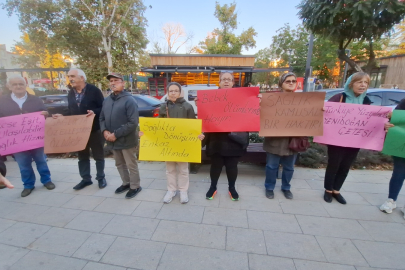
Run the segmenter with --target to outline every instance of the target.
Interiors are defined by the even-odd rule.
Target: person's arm
[[[94,114],[99,115],[101,113],[102,107],[104,101],[104,97],[101,91],[101,90],[96,87],[95,96],[96,108],[93,110]]]
[[[194,111],[194,109],[190,104],[190,107],[187,111],[187,118],[192,119],[196,119],[196,115]]]
[[[160,106],[159,113],[158,119],[159,118],[167,118],[167,105],[168,104],[164,103]]]
[[[0,185],[3,185],[10,189],[14,188],[14,186],[10,183],[8,179],[7,179],[2,175],[0,173]]]
[[[104,110],[101,110],[100,113],[99,117],[100,129],[102,133],[106,130],[107,130],[105,121],[105,117]]]
[[[131,133],[135,131],[138,125],[139,117],[138,108],[137,104],[133,98],[129,98],[131,99],[127,99],[127,101],[125,105],[126,111],[126,116],[128,120],[128,122],[127,123],[116,130],[114,132],[115,137],[118,138],[126,136]]]

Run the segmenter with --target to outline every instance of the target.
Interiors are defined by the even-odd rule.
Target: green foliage
[[[221,29],[217,28],[203,41],[199,42],[200,48],[193,49],[198,52],[202,52],[206,54],[241,54],[242,49],[248,49],[256,47],[256,42],[254,38],[257,34],[255,30],[251,27],[244,31],[238,36],[232,32],[237,29],[237,13],[235,12],[236,6],[235,2],[229,5],[227,4],[221,6],[217,1],[214,15],[219,21],[221,25]]]
[[[249,133],[249,142],[252,143],[263,143],[264,141],[264,137],[260,137],[258,133],[259,132],[253,132]]]

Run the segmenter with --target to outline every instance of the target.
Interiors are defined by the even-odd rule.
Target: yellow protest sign
[[[198,119],[159,118],[140,118],[140,130],[145,134],[141,137],[140,146],[139,160],[158,161],[188,162],[199,163],[201,162],[201,142],[198,138],[198,136],[202,131],[202,120]]]

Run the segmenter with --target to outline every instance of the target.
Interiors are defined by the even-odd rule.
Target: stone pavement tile
[[[15,221],[8,220],[0,218],[0,233],[10,227],[16,223]]]
[[[156,218],[156,217],[160,211],[163,205],[163,203],[159,202],[152,202],[142,201],[132,214],[134,216],[145,217],[152,218]]]
[[[70,208],[82,210],[86,210],[90,211],[92,210],[100,204],[105,198],[101,197],[87,196],[81,195],[77,195],[61,207],[68,208]]]
[[[293,258],[311,260],[322,261],[326,261],[325,257],[314,236],[310,235],[297,234],[276,232],[264,231],[265,239],[266,240],[267,252],[269,255],[278,256],[289,258]]]
[[[334,238],[330,237],[316,236],[317,241],[321,247],[324,254],[328,261],[332,263],[337,263],[350,265],[361,266],[369,266],[364,258],[353,244],[350,239]]]
[[[380,221],[393,222],[397,221],[396,215],[387,215],[381,212],[376,206],[366,205],[352,205],[330,204],[326,204],[325,202],[324,207],[331,217],[349,219],[365,220],[376,221]],[[400,219],[399,222],[403,222]]]
[[[15,187],[12,189],[0,189],[0,200],[3,201],[12,201],[16,199],[17,198],[21,197],[21,193],[23,189],[21,184],[21,180],[19,180],[19,183],[14,183],[10,180]],[[0,208],[0,213],[1,215],[2,211]],[[8,177],[7,177],[8,179],[10,178]]]
[[[380,268],[364,267],[360,267],[358,266],[357,265],[356,270],[391,270],[393,269],[384,268]]]
[[[88,262],[84,268],[81,270],[126,270],[126,268],[105,264],[98,263],[92,262]]]
[[[239,201],[232,201],[230,198],[229,194],[219,194],[217,193],[213,200],[209,200],[205,199],[210,203],[218,202],[218,207],[223,208],[236,209],[240,210],[242,205],[242,203],[241,202],[246,200],[248,197],[247,196],[243,196]],[[256,197],[248,196],[250,197],[249,198],[258,198]]]
[[[284,213],[293,214],[297,214],[315,216],[324,216],[328,217],[329,215],[323,206],[323,203],[319,202],[306,201],[288,200],[283,200],[280,204],[281,207]]]
[[[150,241],[126,238],[118,237],[103,257],[101,262],[115,265],[133,268],[149,270],[154,270],[157,268],[160,259],[165,249],[166,245],[165,243],[154,242]],[[177,254],[178,256],[181,254]]]
[[[131,215],[141,202],[140,201],[124,199],[124,198],[120,199],[112,198],[107,198],[92,211],[95,211],[109,213],[127,215]]]
[[[115,194],[115,191],[121,184],[122,183],[115,185],[107,185],[107,187],[103,189],[100,189],[91,196],[103,197],[107,197],[119,199],[124,199],[125,197],[125,193],[119,194]]]
[[[89,196],[93,195],[100,190],[98,186],[98,182],[97,181],[93,179],[93,184],[84,188],[80,190],[74,190],[73,187],[81,181],[78,181],[74,183],[72,183],[72,187],[71,189],[67,189],[62,193],[78,195]]]
[[[167,180],[164,180],[157,179],[153,180],[151,184],[148,187],[148,189],[154,189],[163,190],[167,190]]]
[[[55,269],[60,270],[81,270],[85,266],[87,262],[83,260],[73,258],[69,258],[41,252],[31,251],[11,267],[9,270],[23,270],[27,269],[32,270],[51,270]]]
[[[15,246],[22,247],[26,247],[46,233],[51,227],[47,226],[28,223],[19,222],[0,233],[0,243]]]
[[[279,213],[283,213],[279,203],[279,200],[275,199],[271,200],[267,199],[264,195],[262,196],[258,196],[254,197],[250,196],[246,196],[240,197],[240,200],[236,202],[230,199],[229,195],[220,195],[220,202],[219,207],[227,208],[240,209],[258,211],[265,211]]]
[[[349,205],[370,205],[370,203],[359,194],[355,192],[349,192],[345,191],[343,195]],[[333,200],[331,204],[332,205],[342,205],[334,199]]]
[[[78,167],[74,168],[74,173],[65,174],[61,172],[55,172],[53,173],[51,169],[51,174],[52,180],[54,175],[62,174],[62,178],[55,181],[59,182],[63,182],[70,183],[71,189],[82,180],[80,179],[82,179],[79,173],[75,171],[78,171]]]
[[[206,207],[204,212],[203,223],[208,224],[219,225],[224,226],[241,227],[248,228],[248,224],[247,219],[246,210],[240,210],[220,208]]]
[[[219,199],[209,200],[207,200],[205,194],[201,193],[188,192],[189,200],[190,201],[186,204],[189,205],[201,206],[214,207],[218,207],[219,203]],[[180,204],[180,198],[178,193],[176,196],[170,204]],[[229,200],[229,195],[228,198]]]
[[[26,204],[11,202],[13,201],[3,200],[1,201],[0,202],[1,205],[0,210],[0,218],[2,218],[6,217],[6,216],[14,211],[18,210]]]
[[[291,185],[292,186],[297,189],[313,189],[308,183],[306,180],[300,179],[292,179],[290,183]],[[281,188],[281,181],[278,181],[276,186],[280,186]]]
[[[21,248],[6,245],[0,244],[0,269],[8,269],[15,263],[19,260],[29,252],[29,250]]]
[[[22,198],[24,197],[18,197],[13,201],[17,202],[30,204],[34,204],[48,206],[60,207],[62,205],[66,203],[74,197],[74,195],[68,194],[58,193],[51,191],[46,190],[48,191],[39,191],[33,192],[29,196]]]
[[[65,228],[85,231],[94,232],[100,232],[111,220],[114,216],[114,214],[104,213],[95,212],[83,211],[69,223],[65,226]]]
[[[220,249],[225,249],[225,240],[227,232],[226,227],[222,226],[209,225],[203,224],[196,224],[183,222],[171,221],[162,220],[159,224],[157,228],[152,237],[152,241],[157,241],[178,244]],[[229,230],[228,233],[229,236]]]
[[[357,269],[353,266],[347,265],[335,264],[320,262],[310,261],[304,260],[294,259],[296,270],[326,270],[324,269],[331,270],[355,270]]]
[[[377,193],[388,194],[388,184],[380,184],[362,183],[358,183],[348,182],[343,185],[343,190],[346,191],[354,192],[373,193]]]
[[[265,196],[265,188],[263,184],[263,186],[251,185],[238,185],[238,192],[240,196],[240,197],[245,196],[258,196],[260,197]]]
[[[324,202],[323,197],[324,191],[322,190],[318,190],[300,189],[296,189],[293,187],[292,186],[291,192],[293,193],[294,199],[294,200],[299,201],[309,201]],[[285,199],[284,195],[280,193],[281,194],[274,194],[278,197],[276,198]]]
[[[360,195],[372,205],[378,206],[378,207],[384,203],[387,199],[388,197],[388,193],[384,194],[366,193],[362,193],[362,192],[358,194]],[[401,207],[404,206],[405,202],[405,195],[399,195],[397,201],[396,200],[397,206],[397,207]]]
[[[263,254],[267,254],[265,241],[263,231],[259,230],[247,229],[241,228],[227,227],[226,238],[227,239],[226,244],[226,249],[228,250],[244,252],[249,253]]]
[[[52,207],[32,219],[33,224],[34,223],[52,226],[57,227],[63,227],[76,217],[81,211],[81,210],[62,208],[56,207]]]
[[[301,229],[294,215],[264,212],[252,211],[247,211],[248,220],[249,228],[252,229],[268,230],[272,231],[285,232],[298,233],[302,233]]]
[[[15,207],[11,206],[13,211],[3,216],[4,218],[13,220],[18,221],[31,222],[36,219],[36,217],[44,212],[50,208],[51,207],[45,206],[36,205],[24,204],[20,203]],[[3,207],[7,207],[7,203],[3,205],[1,206]]]
[[[167,191],[163,190],[145,189],[147,188],[143,189],[142,190],[134,199],[135,200],[144,201],[159,202],[163,202],[163,198]]]
[[[29,246],[30,249],[65,256],[70,256],[90,237],[91,233],[60,228],[53,227],[45,234],[30,245]]]
[[[322,190],[324,190],[324,181],[322,180],[308,179],[310,180],[306,180],[307,184],[309,185],[311,189]]]
[[[58,182],[54,182],[55,185],[55,189],[51,191],[54,193],[58,193],[59,194],[63,193],[69,189],[69,190],[73,188],[73,187],[76,183],[65,182],[61,181],[56,181]],[[70,194],[73,195],[75,194]]]
[[[321,217],[306,216],[296,215],[299,224],[304,234],[307,234],[323,236],[336,237],[352,239],[368,240],[372,240],[371,236],[367,232],[356,220]]]
[[[382,268],[389,268],[404,269],[405,261],[404,251],[405,249],[405,244],[392,243],[376,242],[353,240],[353,242],[358,249],[365,258],[371,267]]]
[[[253,254],[248,254],[249,260],[249,269],[252,270],[296,270],[294,263],[292,259],[283,258],[279,257],[269,256]]]
[[[405,227],[403,224],[395,223],[382,222],[368,221],[358,221],[373,238],[374,240],[384,242],[392,242],[405,244]]]
[[[184,204],[166,204],[164,205],[163,205],[159,213],[156,218],[159,219],[179,221],[192,222],[197,223],[201,223],[203,217],[204,211],[204,207],[199,206],[195,206]]]
[[[192,193],[197,193],[204,197],[205,199],[205,195],[208,190],[210,186],[210,180],[208,181],[198,181],[190,182],[188,191]],[[218,193],[219,191],[219,187],[220,185],[224,186],[224,184],[218,184],[217,187]],[[164,189],[167,190],[167,188]]]
[[[192,247],[180,245],[168,244],[159,263],[158,270],[191,270],[189,269],[198,270],[214,269],[219,270],[244,270],[248,269],[248,258],[246,253],[235,252],[233,251],[219,250],[197,247]]]
[[[116,215],[107,225],[102,231],[102,233],[107,234],[119,236],[130,237],[149,240],[152,236],[155,230],[159,223],[159,220],[147,218],[138,217],[130,216]]]
[[[165,172],[166,166],[165,162],[146,161],[145,161],[138,161],[138,165],[140,170],[164,170]]]
[[[105,253],[115,240],[116,236],[107,235],[99,234],[92,234],[84,243],[73,255],[72,257],[75,257],[88,260],[95,261],[99,261]]]

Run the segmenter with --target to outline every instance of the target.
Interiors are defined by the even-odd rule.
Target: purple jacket
[[[346,95],[343,91],[343,93],[340,93],[333,96],[327,101],[329,102],[338,102],[345,103],[346,99]],[[370,105],[372,103],[370,99],[366,96],[365,97],[363,103],[365,105]]]

